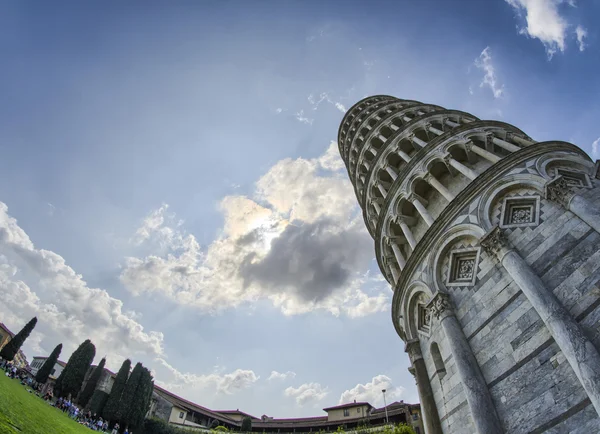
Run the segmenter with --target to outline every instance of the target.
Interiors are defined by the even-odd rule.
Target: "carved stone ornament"
[[[437,319],[444,318],[449,315],[452,311],[452,306],[450,298],[448,294],[444,293],[438,292],[429,303],[427,307],[436,318]]]
[[[412,339],[408,341],[407,342],[405,346],[405,352],[408,353],[411,362],[413,362],[418,359],[422,358],[422,354],[419,340],[417,339]]]
[[[545,187],[546,199],[558,202],[567,209],[570,201],[574,195],[573,190],[572,192],[571,187],[567,181],[563,176],[558,176],[551,180],[546,183]]]
[[[486,134],[486,147],[489,148],[493,145],[493,139],[495,138],[494,134],[490,132]]]
[[[480,244],[487,254],[493,257],[495,256],[497,257],[502,250],[507,248],[508,245],[505,237],[501,230],[498,226],[496,226],[490,231],[480,240]]]

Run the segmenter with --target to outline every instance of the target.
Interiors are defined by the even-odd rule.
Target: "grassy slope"
[[[91,430],[76,423],[64,414],[33,394],[28,393],[26,388],[20,384],[18,380],[12,380],[5,376],[4,370],[0,370],[0,434],[15,434],[19,433],[34,434],[90,434]]]

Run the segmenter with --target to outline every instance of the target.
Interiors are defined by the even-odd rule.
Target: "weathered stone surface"
[[[396,330],[403,340],[417,339],[443,433],[496,432],[600,432],[600,278],[600,181],[596,176],[597,169],[581,149],[564,142],[535,143],[516,128],[503,123],[480,121],[468,114],[421,104],[418,112],[410,110],[412,102],[380,96],[365,99],[349,110],[341,124],[338,144],[361,203],[369,231],[374,238],[378,263],[394,289],[392,316]],[[357,140],[350,127],[360,130],[361,117],[382,98],[397,102],[399,111],[410,118],[373,153],[375,157],[363,168],[364,155],[373,144]],[[403,266],[381,258],[395,256],[383,240],[390,236],[402,238],[404,234],[395,222],[401,213],[409,222],[414,248],[402,241]],[[416,313],[419,299],[431,300],[443,293],[448,300],[441,312],[433,315],[426,329],[420,328]],[[465,273],[451,282],[452,253],[481,248],[477,259],[470,257]],[[384,197],[375,197],[382,192],[370,186],[388,176],[379,168],[397,161],[397,175]],[[402,148],[410,157],[410,163],[393,156],[398,144],[411,134],[423,141],[424,148]],[[421,133],[420,128],[426,123],[445,133],[439,137]],[[418,212],[407,199],[417,193],[426,208]],[[393,111],[384,123],[371,125],[375,133],[394,119]],[[379,211],[364,205],[378,199]],[[365,184],[355,182],[357,173],[364,173]],[[503,239],[487,243],[486,233]],[[433,217],[434,222],[422,220],[423,212]],[[475,282],[461,283],[471,276],[475,273]],[[479,146],[487,152],[473,152],[473,146]],[[402,271],[392,275],[391,265]]]

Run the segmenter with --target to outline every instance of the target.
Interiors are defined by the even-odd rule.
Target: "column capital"
[[[426,308],[430,310],[431,312],[440,322],[446,318],[454,315],[452,305],[452,303],[448,294],[440,292],[437,292],[431,300],[427,305]]]
[[[570,186],[563,176],[558,176],[553,179],[546,182],[545,187],[545,193],[546,199],[558,202],[566,208],[568,209],[571,200],[575,194],[573,192]]]
[[[486,234],[480,238],[480,244],[486,253],[492,257],[494,257],[501,261],[504,256],[512,249],[509,242],[504,235],[501,229],[496,225]]]
[[[423,358],[421,350],[420,343],[419,339],[412,339],[408,341],[407,341],[405,345],[405,352],[408,353],[408,354],[412,364],[413,363],[417,360]]]
[[[407,369],[410,374],[416,379],[416,372],[414,367],[413,366],[409,366]]]
[[[450,160],[453,160],[453,158],[451,154],[449,152],[442,157],[444,162],[447,166],[450,166]]]

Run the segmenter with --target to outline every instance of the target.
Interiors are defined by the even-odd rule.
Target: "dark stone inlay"
[[[554,342],[554,338],[550,338],[524,358],[519,362],[496,378],[487,384],[490,389],[511,375],[536,357],[543,351],[551,346]]]
[[[555,261],[545,267],[538,274],[548,286],[548,289],[553,290],[558,286],[595,253],[598,249],[600,235],[595,230],[591,229],[577,240],[571,235],[566,235],[563,239],[569,237],[574,240],[557,248],[557,243],[550,248],[548,252],[552,252],[556,257]],[[537,265],[542,258],[535,262]],[[568,248],[562,248],[568,244]]]
[[[514,350],[530,339],[535,335],[542,329],[544,328],[544,322],[540,319],[529,325],[526,329],[522,331],[520,335],[510,342],[513,350]]]
[[[545,432],[551,428],[568,419],[584,409],[592,403],[588,397],[582,401],[561,414],[535,429],[527,434],[540,434]]]
[[[453,409],[449,412],[443,417],[441,419],[442,422],[453,415],[454,414],[459,411],[467,405],[467,400],[463,401],[459,404]]]
[[[599,306],[600,306],[600,298],[597,298],[596,300],[575,318],[577,322],[581,322],[583,320]]]
[[[499,315],[508,307],[523,293],[519,290],[512,296],[485,321],[474,331],[467,337],[467,340],[471,340],[475,336],[484,328]],[[509,282],[501,291],[507,288],[512,282]]]

